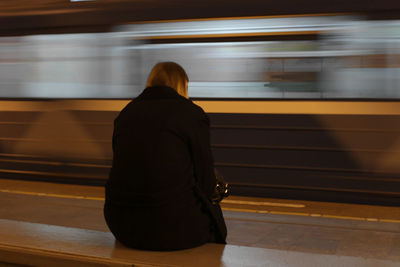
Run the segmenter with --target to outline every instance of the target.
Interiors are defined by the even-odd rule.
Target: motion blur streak
[[[179,21],[163,23],[139,23],[116,27],[114,32],[85,34],[36,35],[0,38],[0,97],[13,98],[69,98],[76,99],[87,98],[128,99],[136,96],[143,88],[147,73],[156,62],[169,60],[179,62],[187,71],[190,78],[190,97],[197,98],[330,99],[398,99],[400,95],[400,30],[400,20],[368,21],[359,16],[334,16],[310,16],[221,20]]]

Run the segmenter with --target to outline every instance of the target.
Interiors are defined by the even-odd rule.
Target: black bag
[[[223,200],[221,199],[223,199],[229,196],[231,191],[230,186],[227,182],[226,184],[221,174],[215,169],[214,170],[216,178],[216,185],[214,193],[211,200],[213,204],[217,204]]]

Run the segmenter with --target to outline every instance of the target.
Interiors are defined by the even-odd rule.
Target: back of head
[[[172,62],[160,62],[154,66],[147,80],[146,87],[159,86],[167,86],[173,88],[179,94],[187,98],[188,96],[187,85],[188,81],[188,77],[186,73],[182,67],[176,63]]]

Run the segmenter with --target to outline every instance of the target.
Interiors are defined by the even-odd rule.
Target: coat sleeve
[[[207,115],[203,113],[201,117],[194,121],[194,125],[191,131],[190,145],[191,151],[194,167],[194,175],[198,186],[209,199],[211,199],[215,189],[216,184],[216,180],[214,170],[214,165],[213,158],[211,150],[210,137],[210,132],[209,119]]]

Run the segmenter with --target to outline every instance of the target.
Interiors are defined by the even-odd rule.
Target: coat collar
[[[156,86],[152,87],[148,87],[136,98],[145,100],[146,99],[163,99],[168,98],[166,99],[177,98],[183,98],[182,96],[177,93],[174,89],[166,86]]]

